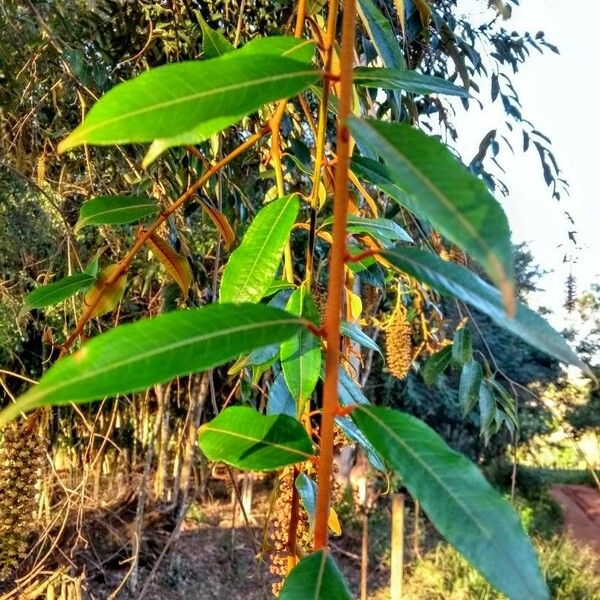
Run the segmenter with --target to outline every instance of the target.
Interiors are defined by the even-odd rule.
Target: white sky
[[[551,138],[553,151],[565,178],[570,183],[570,195],[563,195],[560,203],[554,200],[544,182],[537,153],[533,148],[524,155],[520,133],[511,139],[516,155],[505,147],[500,156],[501,164],[507,172],[503,177],[511,192],[509,198],[500,199],[508,215],[514,242],[529,241],[536,260],[543,269],[554,270],[539,283],[546,290],[530,299],[533,306],[542,305],[552,309],[555,315],[548,318],[557,328],[564,325],[565,280],[570,267],[562,262],[565,253],[577,260],[571,267],[577,281],[578,292],[586,291],[594,280],[600,283],[600,207],[597,182],[600,172],[597,161],[600,138],[600,120],[596,115],[595,101],[599,87],[595,63],[600,15],[600,2],[593,0],[570,2],[563,0],[521,0],[521,6],[513,8],[513,17],[503,24],[510,31],[545,31],[547,40],[560,48],[560,56],[548,50],[542,55],[533,50],[530,60],[512,77],[523,108],[523,115],[534,123],[537,129]],[[504,121],[500,101],[480,112],[474,102],[468,112],[457,119],[459,136],[458,148],[466,162],[473,157],[483,136]],[[463,0],[460,6],[467,14],[482,14],[488,0]],[[575,229],[579,250],[568,240],[567,231]],[[482,88],[481,99],[490,104],[489,90]],[[568,211],[575,221],[573,227],[563,214]]]

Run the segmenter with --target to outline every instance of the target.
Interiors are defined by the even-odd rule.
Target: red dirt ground
[[[593,550],[597,557],[596,568],[600,575],[600,493],[598,489],[580,485],[556,485],[551,488],[550,493],[553,499],[561,506],[564,516],[564,526],[567,533],[580,544],[587,546]]]

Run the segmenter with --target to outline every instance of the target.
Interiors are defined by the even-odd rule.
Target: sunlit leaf
[[[87,273],[79,273],[74,275],[68,276],[57,281],[38,287],[25,297],[25,304],[24,309],[28,310],[32,308],[40,308],[58,303],[70,297],[79,291],[90,286],[94,283],[95,278]]]
[[[184,296],[188,293],[193,277],[190,265],[187,259],[178,253],[170,246],[168,242],[159,236],[158,234],[152,233],[146,241],[156,259],[164,266],[166,271],[171,277],[180,287]]]
[[[85,143],[101,145],[138,142],[148,142],[158,139],[166,139],[179,143],[196,143],[206,139],[267,103],[293,95],[317,80],[318,72],[303,61],[274,54],[249,52],[242,49],[208,60],[183,62],[161,66],[145,72],[130,81],[116,85],[93,106],[82,123],[58,147],[60,153]]]
[[[115,281],[109,284],[108,281],[116,271],[122,270],[120,264],[115,264],[107,267],[99,273],[93,285],[86,294],[84,298],[84,303],[88,306],[95,305],[91,316],[100,316],[112,311],[116,307],[123,295],[127,281],[127,275],[126,270],[122,272]]]
[[[197,18],[200,24],[202,32],[202,47],[204,58],[213,58],[221,56],[235,50],[234,46],[218,31],[209,27],[199,11],[194,11]]]
[[[120,326],[90,340],[73,354],[57,361],[42,378],[38,385],[29,390],[0,414],[0,426],[20,413],[41,406],[91,401],[102,397],[138,391],[158,383],[163,383],[176,377],[216,367],[256,348],[283,341],[299,331],[304,326],[303,321],[278,309],[262,305],[221,305],[215,304],[199,309],[169,312],[158,317]]]
[[[515,512],[507,501],[493,489],[478,469],[463,456],[450,449],[440,437],[424,423],[409,415],[391,409],[360,405],[353,411],[353,418],[366,436],[399,475],[412,496],[420,502],[428,517],[444,537],[454,546],[498,589],[512,599],[548,600],[549,593],[540,571],[534,550],[524,531]]]
[[[76,232],[88,225],[110,224],[111,225],[131,223],[158,212],[159,208],[156,202],[147,197],[113,196],[100,196],[83,203],[80,209],[79,219],[75,227]]]
[[[289,195],[272,202],[263,207],[255,217],[243,238],[241,244],[231,255],[223,273],[220,290],[220,302],[224,303],[257,302],[262,298],[273,282],[282,258],[284,248],[299,210],[299,201],[296,195]]]
[[[278,469],[285,466],[305,461],[314,455],[313,445],[303,425],[297,420],[286,415],[266,416],[249,407],[238,406],[225,409],[216,418],[200,427],[198,437],[199,447],[209,460],[218,460],[244,470],[261,471]]]

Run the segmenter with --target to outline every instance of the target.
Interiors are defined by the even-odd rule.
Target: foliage
[[[499,152],[494,132],[467,169],[446,145],[418,130],[420,116],[435,114],[452,134],[443,95],[460,96],[466,107],[486,70],[477,49],[480,39],[493,46],[492,101],[500,96],[506,113],[539,152],[546,181],[559,197],[558,168],[541,135],[520,114],[517,96],[502,71],[506,65],[515,70],[530,48],[550,47],[543,35],[515,37],[489,24],[476,28],[454,17],[455,1],[379,4],[369,1],[321,4],[289,4],[237,3],[239,18],[233,28],[232,3],[215,1],[198,10],[187,2],[126,4],[105,0],[88,13],[73,0],[0,8],[9,25],[9,43],[21,36],[43,49],[27,58],[42,81],[34,90],[16,74],[21,56],[3,51],[1,70],[10,87],[3,123],[3,151],[14,159],[9,171],[46,199],[59,214],[68,263],[62,276],[28,294],[25,307],[45,310],[62,302],[63,327],[45,336],[50,345],[61,342],[42,378],[0,413],[2,425],[28,411],[122,396],[145,407],[146,478],[151,467],[153,437],[167,447],[169,419],[179,420],[185,450],[177,454],[178,478],[190,478],[195,433],[205,457],[247,470],[266,471],[291,466],[316,487],[313,553],[304,556],[298,549],[299,504],[296,487],[290,491],[290,528],[284,535],[290,571],[280,594],[284,598],[349,596],[344,582],[327,548],[334,449],[352,442],[361,445],[376,468],[388,466],[426,509],[433,523],[498,588],[516,598],[525,588],[530,599],[549,597],[535,554],[512,509],[469,461],[451,450],[426,424],[397,410],[370,406],[360,389],[360,345],[381,354],[362,326],[389,327],[402,322],[401,348],[388,343],[387,351],[405,358],[398,375],[405,376],[413,358],[411,333],[420,327],[419,353],[449,357],[433,369],[432,382],[450,362],[461,371],[457,409],[460,418],[472,416],[476,404],[481,434],[487,442],[504,427],[513,435],[518,424],[514,399],[485,362],[477,363],[469,327],[444,328],[441,293],[482,312],[501,328],[557,360],[586,368],[560,335],[516,298],[509,228],[501,206],[488,190],[498,183],[482,166],[488,146]],[[369,311],[363,306],[362,282],[397,295],[395,305]],[[186,417],[170,411],[170,386],[188,385]],[[328,281],[324,318],[318,314],[318,293]],[[482,267],[494,286],[470,269],[468,255]],[[151,420],[148,396],[152,387],[157,409]],[[155,468],[165,478],[164,453]],[[210,388],[212,410],[202,412]],[[185,485],[177,500],[187,502]],[[227,406],[234,394],[239,406]],[[80,125],[76,105],[85,115]],[[24,115],[24,103],[35,107]]]

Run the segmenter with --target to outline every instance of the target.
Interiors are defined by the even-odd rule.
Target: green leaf
[[[406,64],[401,49],[400,43],[396,38],[388,19],[384,16],[372,0],[359,0],[358,5],[359,14],[364,25],[368,32],[369,36],[375,47],[385,66],[391,68],[406,69]]]
[[[90,340],[75,353],[56,362],[41,379],[38,385],[29,390],[0,414],[0,427],[20,413],[42,406],[91,401],[103,397],[142,390],[154,384],[166,382],[176,377],[198,371],[204,371],[222,364],[256,348],[283,341],[299,331],[303,326],[303,321],[280,310],[263,305],[212,305],[188,311],[174,311],[158,317],[120,326]]]
[[[199,11],[194,11],[197,18],[200,24],[202,32],[202,47],[204,58],[208,59],[222,56],[235,50],[235,47],[219,32],[210,28],[202,16]]]
[[[290,392],[301,408],[313,392],[320,377],[322,357],[320,340],[306,329],[302,329],[298,333],[281,344],[280,357],[284,377]],[[288,302],[286,309],[290,314],[303,317],[313,322],[318,322],[319,316],[318,310],[312,298],[304,285],[293,292]]]
[[[360,445],[365,452],[369,461],[373,467],[381,471],[385,471],[385,466],[381,458],[373,446],[360,430],[349,417],[336,417],[336,422],[346,436]],[[355,380],[341,367],[338,373],[338,398],[341,405],[345,407],[351,406],[357,404],[362,404],[369,405],[369,401],[365,396]]]
[[[352,117],[349,126],[355,138],[386,161],[386,179],[406,192],[395,199],[420,217],[428,219],[439,232],[467,252],[483,266],[493,281],[500,287],[508,311],[512,313],[515,306],[512,257],[512,247],[508,222],[503,210],[487,189],[482,181],[473,176],[449,151],[442,143],[407,125],[360,120]],[[407,206],[403,201],[407,193],[414,200]]]
[[[452,350],[452,346],[447,346],[427,359],[423,368],[423,376],[424,382],[428,385],[432,385],[439,376],[448,366],[452,360],[453,351]]]
[[[454,546],[499,590],[512,599],[547,600],[549,596],[545,582],[540,572],[534,550],[510,504],[490,486],[478,469],[463,456],[451,450],[435,432],[422,422],[412,416],[386,408],[358,406],[353,413],[353,417],[365,435],[400,476],[412,496],[418,499],[430,519],[443,536]]]
[[[492,393],[485,382],[480,387],[478,401],[479,399],[480,421],[481,434],[484,434],[487,439],[492,431],[492,425],[494,424],[496,417],[496,403]]]
[[[470,330],[462,326],[460,329],[456,330],[453,337],[452,352],[452,360],[460,365],[462,365],[472,360],[473,358],[472,338]]]
[[[362,87],[404,91],[421,95],[434,93],[469,98],[468,91],[442,78],[422,74],[412,70],[403,69],[368,67],[359,67],[354,70],[354,84]]]
[[[463,364],[459,386],[459,403],[463,418],[470,412],[478,400],[483,376],[482,368],[477,361],[472,360]]]
[[[397,268],[425,283],[442,294],[456,297],[487,315],[497,324],[547,354],[565,363],[575,365],[593,377],[591,371],[574,353],[561,335],[552,328],[543,318],[521,303],[517,303],[516,313],[513,318],[508,317],[504,310],[500,292],[467,269],[454,263],[444,261],[432,253],[414,248],[398,248],[392,251],[385,251],[380,255]]]
[[[362,346],[370,349],[382,354],[378,345],[368,335],[364,333],[360,326],[354,323],[342,322],[340,325],[340,330],[341,334]]]
[[[150,141],[168,138],[170,145],[201,142],[267,103],[294,95],[318,79],[319,73],[305,62],[284,56],[256,53],[241,49],[210,60],[181,62],[152,69],[127,82],[115,86],[93,106],[81,125],[59,144],[59,151],[63,152],[85,143],[101,145]]]
[[[243,238],[239,247],[232,253],[223,273],[220,290],[220,302],[227,303],[258,302],[270,288],[280,264],[284,248],[296,219],[299,209],[299,201],[296,195],[289,195],[274,201],[263,207],[255,217]]]
[[[300,472],[296,478],[295,482],[295,486],[298,492],[300,499],[309,519],[309,525],[312,527],[316,510],[317,487],[315,482],[304,473]]]
[[[108,224],[113,225],[131,223],[158,212],[159,208],[156,203],[149,198],[145,197],[113,196],[100,196],[83,203],[80,209],[79,219],[75,227],[75,233],[88,225],[95,225]]]
[[[349,215],[347,221],[347,230],[351,233],[365,233],[370,235],[383,244],[388,246],[390,242],[402,241],[412,243],[413,241],[409,234],[401,227],[396,223],[390,219],[381,218],[373,219]],[[328,225],[333,223],[333,216],[324,221],[323,225]]]
[[[221,461],[244,470],[259,471],[273,470],[304,461],[314,455],[313,445],[302,424],[297,420],[286,415],[266,416],[249,407],[238,406],[225,409],[216,418],[200,427],[198,438],[199,447],[209,460]]]
[[[320,550],[303,558],[290,573],[285,581],[278,600],[351,600],[352,596],[336,564],[327,550]]]
[[[70,297],[79,291],[92,285],[96,281],[94,277],[86,273],[79,273],[61,279],[55,282],[38,287],[25,297],[25,304],[24,309],[28,310],[32,308],[40,308],[58,303]]]
[[[268,415],[273,415],[284,414],[296,419],[297,408],[296,403],[288,388],[282,373],[279,373],[269,388],[269,393],[266,411]]]

